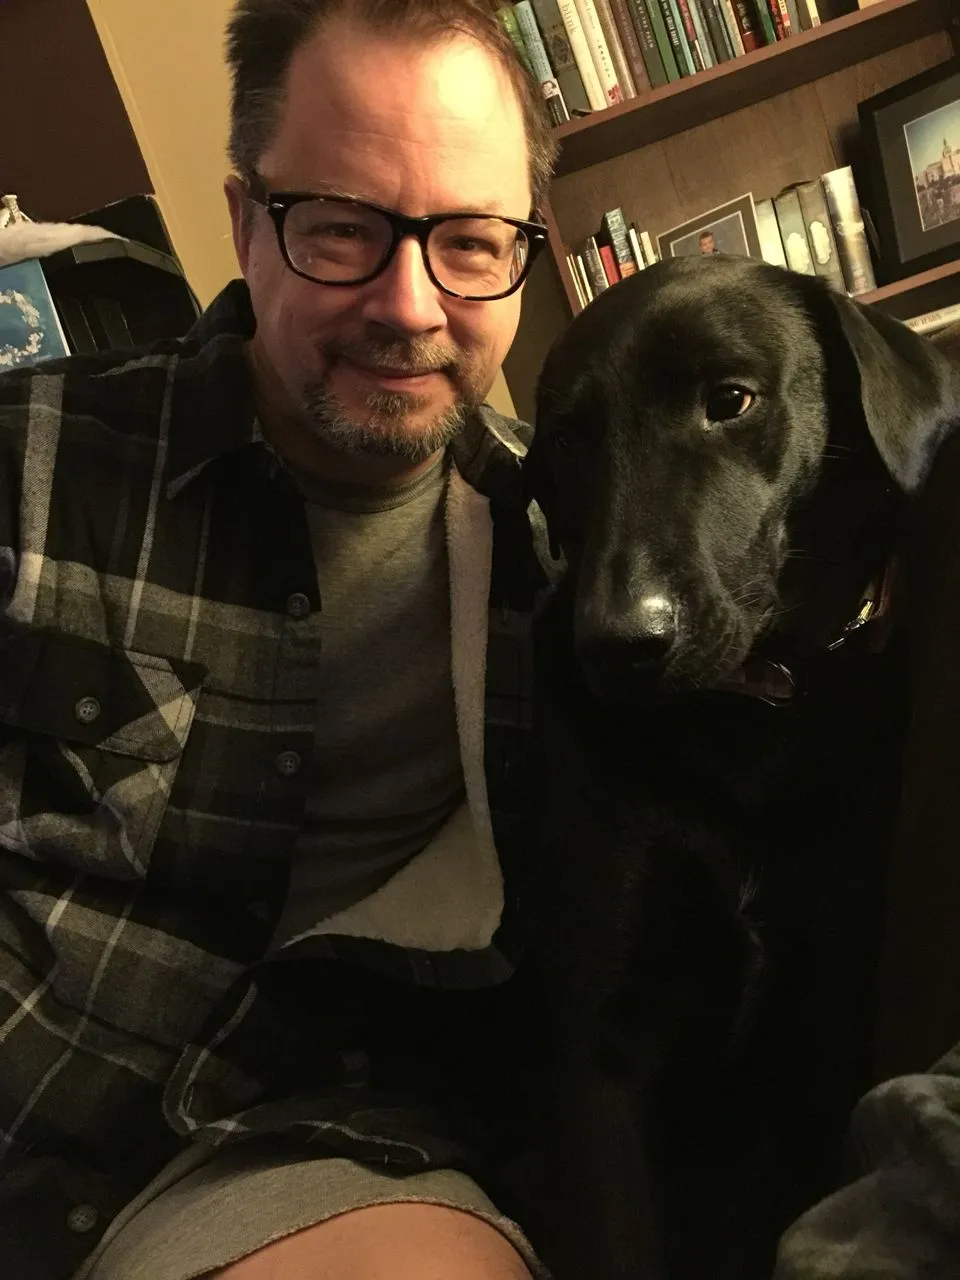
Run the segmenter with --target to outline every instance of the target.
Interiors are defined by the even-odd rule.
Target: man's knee
[[[410,1202],[370,1206],[353,1210],[281,1239],[218,1273],[219,1280],[324,1280],[530,1280],[530,1272],[510,1242],[490,1224],[465,1211],[434,1205]]]

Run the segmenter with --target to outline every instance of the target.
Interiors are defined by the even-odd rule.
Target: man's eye
[[[713,389],[707,396],[705,406],[706,420],[711,423],[719,423],[731,421],[744,415],[755,401],[755,394],[746,388],[735,384],[727,384]]]

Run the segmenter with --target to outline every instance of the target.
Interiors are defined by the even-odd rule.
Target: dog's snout
[[[579,647],[581,658],[589,664],[628,671],[637,676],[654,678],[665,670],[677,638],[679,609],[676,602],[664,594],[649,594],[634,603],[627,614],[614,619],[594,616],[592,624],[581,628]]]

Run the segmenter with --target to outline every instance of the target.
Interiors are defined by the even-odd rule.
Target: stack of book
[[[576,116],[607,107],[817,26],[830,15],[827,6],[843,0],[519,0],[501,5],[496,12],[542,92],[554,124],[559,125]]]
[[[865,222],[852,170],[847,166],[829,172],[816,179],[790,185],[773,198],[754,202],[762,255],[769,262],[803,274],[823,276],[835,289],[853,296],[869,293],[877,288]]]
[[[585,306],[608,287],[658,261],[658,255],[648,232],[638,230],[635,224],[627,222],[622,208],[617,207],[603,214],[601,225],[596,234],[588,237],[578,252],[567,253],[567,260],[581,307]]]

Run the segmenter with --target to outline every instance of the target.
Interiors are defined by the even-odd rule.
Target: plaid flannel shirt
[[[431,1081],[429,1063],[452,1047],[446,1010],[459,1008],[470,1023],[484,994],[513,970],[523,767],[529,717],[529,620],[539,576],[520,497],[518,425],[482,409],[453,448],[456,468],[467,483],[490,500],[494,532],[486,674],[485,771],[494,835],[507,886],[502,924],[486,950],[423,954],[362,938],[312,938],[275,958],[267,950],[284,901],[315,731],[314,691],[323,630],[322,606],[303,503],[289,475],[259,434],[242,348],[254,325],[245,287],[229,287],[185,338],[133,353],[113,353],[35,366],[0,378],[0,1177],[0,1252],[6,1274],[52,1280],[71,1273],[118,1209],[187,1139],[218,1144],[261,1134],[292,1134],[331,1150],[403,1169],[470,1161],[461,1142],[436,1117],[449,1057]],[[460,1023],[460,1065],[478,1060]]]

